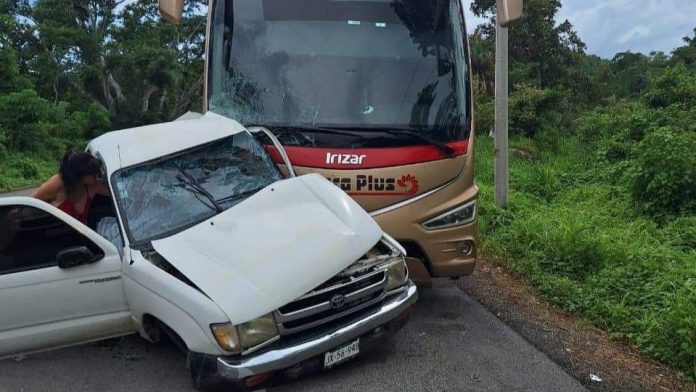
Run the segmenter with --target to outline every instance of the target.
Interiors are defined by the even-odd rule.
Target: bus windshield
[[[355,147],[356,134],[360,135],[361,147],[374,147],[392,143],[405,144],[398,136],[398,130],[408,131],[409,144],[423,144],[423,138],[413,137],[414,132],[440,143],[468,139],[471,124],[469,71],[463,10],[458,0],[219,0],[214,3],[209,51],[208,102],[209,110],[234,119],[246,126],[257,125],[266,126],[277,134],[294,134],[281,139],[285,144],[319,146],[321,140],[331,139],[331,147]],[[320,134],[319,129],[342,129],[350,133]]]

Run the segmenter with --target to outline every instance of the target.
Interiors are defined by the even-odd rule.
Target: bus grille
[[[335,278],[320,286],[315,290],[275,311],[275,318],[281,335],[285,336],[293,334],[341,319],[347,318],[354,313],[381,302],[386,297],[386,272],[382,270],[371,269],[359,275],[342,278]]]

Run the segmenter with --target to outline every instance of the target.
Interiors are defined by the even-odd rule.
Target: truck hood
[[[320,175],[313,174],[276,182],[235,206],[206,221],[170,237],[152,242],[154,249],[196,285],[224,311],[233,324],[243,323],[268,313],[294,300],[329,279],[360,258],[381,239],[383,233],[373,219],[352,199]]]

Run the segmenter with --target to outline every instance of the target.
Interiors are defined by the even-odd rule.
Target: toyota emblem
[[[330,300],[330,305],[332,309],[337,309],[342,308],[345,304],[345,296],[340,294],[335,294]]]

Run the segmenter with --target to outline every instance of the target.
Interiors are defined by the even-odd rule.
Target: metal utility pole
[[[508,202],[509,181],[508,168],[508,28],[502,27],[497,19],[496,28],[496,57],[495,80],[495,171],[494,179],[495,199],[496,205],[500,207],[506,206]]]

